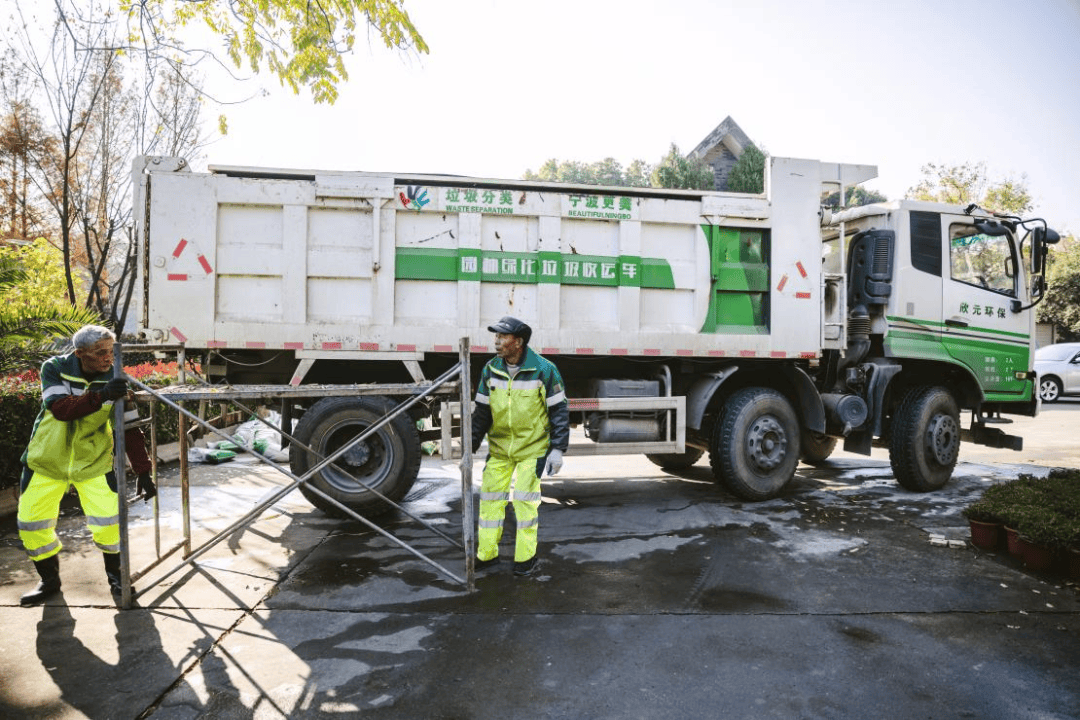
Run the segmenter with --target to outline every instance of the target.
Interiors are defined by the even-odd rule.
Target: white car
[[[1080,342],[1049,345],[1038,349],[1035,354],[1034,367],[1038,377],[1039,394],[1043,402],[1054,402],[1064,395],[1080,395]]]

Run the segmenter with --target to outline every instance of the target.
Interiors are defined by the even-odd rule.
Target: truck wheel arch
[[[907,360],[902,360],[902,371],[888,383],[886,391],[886,403],[891,413],[899,403],[909,388],[916,385],[942,385],[948,388],[958,404],[961,410],[979,408],[986,400],[985,395],[978,381],[968,367],[959,363],[929,363]]]
[[[791,383],[796,401],[796,410],[801,416],[803,427],[816,433],[824,434],[826,429],[825,411],[820,394],[808,374],[798,366],[788,365],[783,368]]]
[[[812,380],[805,371],[795,365],[786,365],[784,369],[784,375],[789,382],[791,393],[785,388],[775,388],[791,396],[803,426],[812,431],[819,433],[825,433],[825,412],[821,398]],[[740,367],[735,364],[720,371],[703,375],[694,381],[686,391],[686,428],[701,431],[707,413],[719,389]]]
[[[696,430],[701,430],[706,413],[717,391],[724,382],[739,369],[735,364],[716,372],[704,374],[698,377],[688,388],[686,394],[686,428]]]

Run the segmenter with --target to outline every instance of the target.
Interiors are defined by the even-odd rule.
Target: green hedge
[[[31,372],[18,376],[0,379],[0,489],[17,485],[21,472],[20,458],[27,445],[33,425],[40,407],[40,385],[36,373]]]
[[[29,371],[20,375],[0,379],[0,490],[17,484],[22,471],[20,459],[30,438],[30,434],[41,405],[40,382],[36,371]],[[176,363],[147,362],[139,365],[124,368],[128,374],[152,387],[164,387],[176,382]],[[167,407],[158,406],[157,440],[159,444],[177,441],[177,414]],[[148,406],[140,404],[139,409],[141,415],[145,417],[149,414]]]

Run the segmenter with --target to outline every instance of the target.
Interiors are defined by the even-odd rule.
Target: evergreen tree
[[[731,192],[759,194],[764,190],[764,171],[766,158],[765,154],[754,145],[749,145],[738,159],[730,172],[727,180],[726,189]]]

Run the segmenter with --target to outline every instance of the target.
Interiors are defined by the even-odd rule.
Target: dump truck
[[[799,462],[823,462],[842,440],[844,450],[868,455],[875,446],[887,447],[898,484],[917,493],[941,488],[953,473],[962,441],[1019,450],[1023,440],[1002,430],[1010,415],[1035,416],[1040,408],[1033,369],[1034,305],[1043,295],[1047,247],[1059,237],[1043,220],[997,215],[980,209],[906,200],[848,208],[826,202],[878,174],[874,166],[769,157],[762,194],[574,185],[440,175],[217,166],[195,173],[180,158],[146,157],[134,166],[139,276],[135,295],[141,335],[150,343],[181,343],[215,383],[271,385],[425,382],[454,366],[460,338],[470,338],[474,379],[494,348],[488,325],[508,314],[533,326],[532,347],[555,363],[564,379],[574,424],[586,437],[571,452],[642,453],[665,470],[687,469],[707,453],[714,477],[733,494],[750,502],[774,498],[791,482]],[[368,487],[396,501],[409,492],[421,458],[420,420],[446,434],[453,423],[444,406],[420,403],[311,479],[313,485],[351,508],[374,512],[380,501]],[[285,416],[296,419],[295,437],[312,451],[293,450],[290,463],[298,476],[391,410],[400,398],[333,396],[289,403]],[[330,513],[336,509],[311,492],[307,497]]]

